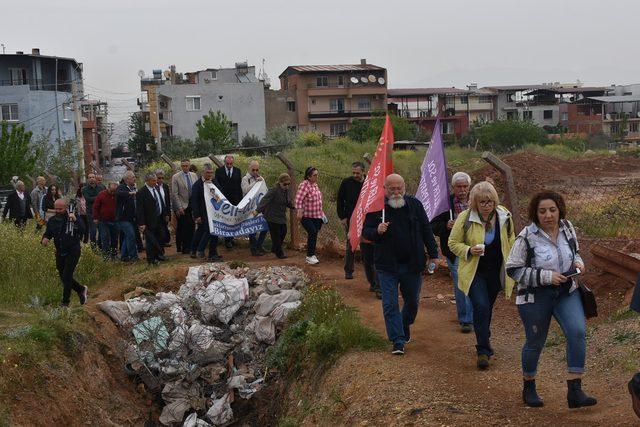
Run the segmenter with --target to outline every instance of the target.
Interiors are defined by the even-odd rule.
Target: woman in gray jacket
[[[525,329],[526,339],[522,352],[523,388],[523,401],[529,407],[542,407],[543,402],[536,392],[535,380],[539,358],[546,341],[551,319],[553,316],[561,327],[567,342],[566,358],[568,369],[567,385],[568,389],[567,397],[569,409],[595,405],[597,400],[586,395],[581,388],[581,379],[584,372],[586,352],[585,316],[578,284],[572,276],[579,270],[584,272],[584,263],[579,253],[579,247],[575,231],[571,223],[565,219],[566,209],[562,196],[552,191],[543,191],[532,197],[529,206],[529,218],[531,222],[518,236],[509,255],[506,266],[507,274],[518,283],[516,302]]]
[[[280,259],[287,258],[282,248],[282,244],[287,234],[286,213],[286,208],[294,209],[292,202],[292,197],[289,191],[291,180],[290,176],[286,173],[282,173],[278,179],[278,183],[268,191],[260,201],[256,210],[258,213],[262,213],[268,223],[269,231],[271,236],[272,244],[271,251]]]

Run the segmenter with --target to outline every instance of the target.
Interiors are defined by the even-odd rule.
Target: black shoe
[[[267,252],[262,247],[258,247],[257,250],[257,252],[259,256],[266,255]]]
[[[395,343],[397,344],[394,344],[391,353],[394,355],[404,355],[405,351],[404,349],[404,345],[399,343]]]
[[[407,326],[403,328],[405,340],[405,344],[410,342],[411,341],[411,337],[410,328],[411,327]]]
[[[567,399],[569,408],[578,408],[582,407],[591,406],[597,404],[597,400],[595,398],[587,396],[583,391],[581,387],[581,380],[580,378],[572,380],[567,380],[568,391],[567,395]]]
[[[524,380],[523,387],[522,395],[523,401],[527,407],[543,407],[543,402],[537,393],[535,380]]]
[[[159,262],[156,260],[151,260],[153,261],[148,261],[148,265],[151,266],[159,266]]]
[[[486,370],[489,366],[489,356],[485,354],[481,354],[477,356],[477,365],[478,369],[482,370]]]
[[[345,273],[345,279],[350,280],[354,279],[353,278],[353,273]]]
[[[632,402],[632,407],[636,415],[640,418],[640,373],[637,373],[628,383],[628,389],[631,396]]]
[[[461,326],[461,332],[466,334],[471,332],[472,331],[472,327],[470,323],[462,323]]]
[[[218,262],[222,260],[222,257],[220,255],[216,254],[212,255],[211,254],[208,258],[208,261],[214,262]]]
[[[194,258],[193,259],[197,258],[196,252],[191,252],[190,254],[190,258]]]
[[[205,253],[203,252],[198,252],[197,255],[198,258],[203,259],[205,258]]]
[[[168,259],[163,255],[158,255],[157,258],[157,260],[161,261],[165,261]]]
[[[188,250],[184,250],[180,252],[184,255],[190,255],[190,251]]]
[[[78,294],[79,296],[80,303],[81,305],[85,305],[87,303],[88,297],[88,288],[87,286],[83,286],[83,290]]]
[[[288,257],[283,253],[279,254],[278,254],[275,256],[279,259],[285,259]]]

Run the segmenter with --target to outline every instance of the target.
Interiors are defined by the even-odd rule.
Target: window
[[[506,116],[508,120],[510,120],[514,119],[514,113],[513,111],[509,111]]]
[[[326,76],[318,76],[316,79],[316,86],[319,87],[328,87],[328,77]]]
[[[63,103],[62,110],[62,118],[64,122],[69,122],[70,120],[70,112],[72,109],[69,103],[67,102],[68,103]]]
[[[18,121],[18,104],[2,104],[0,107],[0,121]]]
[[[334,123],[330,124],[330,136],[333,137],[341,136],[345,134],[346,132],[346,123]]]
[[[515,102],[515,93],[506,93],[507,102]]]
[[[370,98],[364,98],[364,97],[358,99],[358,109],[361,110],[369,111],[371,109],[371,105]]]
[[[553,110],[543,110],[543,119],[553,119]]]
[[[297,131],[297,126],[287,126],[288,131],[295,132]]]
[[[338,75],[337,78],[337,85],[341,87],[344,86],[344,76],[340,75]]]
[[[478,102],[483,104],[492,103],[492,97],[490,96],[482,95],[484,96],[479,96],[479,98]]]
[[[629,132],[632,133],[638,133],[639,129],[639,123],[635,122],[629,124]]]
[[[442,134],[453,134],[454,132],[454,123],[450,122],[441,122],[442,124]]]
[[[460,98],[460,102],[463,104],[468,104],[468,96],[461,96]]]
[[[296,110],[296,106],[295,101],[287,101],[287,110],[290,112],[295,112]]]
[[[311,104],[314,105],[316,104],[316,100],[315,98],[311,98]]]
[[[615,123],[614,123],[610,125],[610,133],[613,134],[618,134],[619,132],[619,124]]]
[[[533,118],[533,111],[529,111],[531,110],[527,111],[523,111],[522,114],[522,119],[525,120],[532,120]]]
[[[568,112],[562,112],[561,115],[561,121],[568,121]]]
[[[148,91],[144,90],[146,91],[142,91],[140,95],[140,102],[143,104],[147,104],[148,102]]]
[[[186,110],[189,111],[199,111],[201,108],[201,97],[199,96],[187,96],[186,99]]]
[[[22,85],[27,84],[27,70],[22,68],[9,68],[11,80],[11,85]]]
[[[343,98],[339,98],[337,99],[331,99],[330,102],[330,109],[332,112],[335,111],[344,111],[344,100]]]
[[[236,142],[237,145],[239,143],[239,139],[238,124],[236,123],[231,123],[231,139]]]
[[[211,76],[211,80],[217,80],[217,71],[215,70],[211,70],[213,71],[210,71]]]
[[[484,112],[478,114],[477,118],[480,123],[484,123],[489,122],[491,118],[490,113],[486,112]]]

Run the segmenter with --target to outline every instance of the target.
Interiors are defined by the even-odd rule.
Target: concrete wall
[[[193,84],[165,85],[158,87],[158,94],[171,98],[171,122],[173,135],[191,139],[197,139],[196,122],[210,111],[221,111],[234,123],[238,123],[238,135],[240,142],[245,133],[253,134],[261,138],[265,138],[265,105],[264,90],[262,82],[252,83],[219,83],[214,80],[209,83]],[[199,111],[186,111],[186,96],[201,96],[201,107]]]
[[[267,132],[272,129],[282,125],[297,127],[297,113],[295,112],[288,111],[287,104],[287,99],[295,100],[295,92],[283,90],[265,90],[265,108],[266,130]],[[298,107],[296,102],[296,111]]]
[[[526,108],[522,107],[518,107],[518,116],[521,120],[523,117],[523,111],[532,111],[532,121],[540,126],[555,126],[559,124],[560,120],[559,109],[559,105],[544,105],[542,106],[530,106]],[[549,109],[552,113],[552,118],[548,119],[544,119],[544,111]]]

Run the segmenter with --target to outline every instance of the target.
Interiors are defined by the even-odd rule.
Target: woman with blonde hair
[[[451,232],[448,243],[451,251],[459,258],[458,275],[458,287],[471,299],[473,310],[473,324],[476,337],[477,367],[482,370],[489,368],[489,361],[494,353],[490,343],[490,327],[494,303],[500,290],[504,288],[506,296],[510,297],[515,282],[506,275],[505,264],[515,239],[512,216],[508,209],[499,204],[498,194],[491,183],[485,181],[477,184],[472,188],[469,198],[469,208],[458,216]]]

